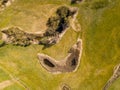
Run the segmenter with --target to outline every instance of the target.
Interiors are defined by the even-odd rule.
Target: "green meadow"
[[[6,72],[3,72],[5,71],[0,68],[0,82],[10,79],[9,73],[8,75]]]
[[[46,27],[46,22],[49,17],[53,15],[58,6],[66,5],[72,7],[78,7],[79,9],[77,18],[78,22],[81,26],[81,31],[75,32],[71,26],[62,38],[59,43],[43,50],[43,45],[31,45],[27,47],[15,46],[10,44],[0,47],[0,82],[11,79],[19,79],[18,81],[2,90],[26,90],[26,88],[32,90],[63,90],[59,88],[64,84],[66,84],[73,90],[101,90],[104,86],[107,81],[111,76],[113,72],[115,66],[120,63],[120,11],[119,13],[120,7],[120,0],[86,0],[78,4],[71,5],[69,0],[15,0],[12,5],[8,7],[2,12],[0,12],[0,30],[1,30],[7,27],[16,26],[21,28],[25,31],[31,32],[44,31]],[[54,74],[50,73],[43,68],[39,62],[37,55],[39,53],[43,53],[48,55],[58,60],[60,60],[67,56],[69,50],[73,44],[75,44],[78,38],[81,38],[83,42],[83,47],[82,56],[80,62],[80,66],[76,72],[65,73],[59,74]],[[108,90],[120,90],[119,82],[120,80],[117,80]],[[13,77],[9,77],[9,75],[12,76]]]
[[[110,90],[119,90],[120,89],[119,82],[120,84],[120,79],[117,79],[111,86],[109,89]]]

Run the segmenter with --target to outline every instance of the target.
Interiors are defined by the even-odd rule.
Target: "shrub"
[[[76,12],[71,12],[68,7],[64,6],[63,6],[59,8],[58,8],[56,12],[57,15],[53,17],[50,17],[47,22],[46,24],[48,28],[47,29],[45,34],[43,35],[48,36],[53,36],[60,33],[69,26],[69,18],[67,18],[75,13]]]
[[[61,6],[63,7],[58,8],[56,12],[57,15],[62,18],[65,18],[69,16],[70,12],[69,8],[65,6]]]
[[[49,18],[46,25],[48,26],[48,29],[46,31],[45,36],[49,36],[57,34],[56,33],[56,29],[59,27],[60,19],[59,17],[53,17]]]

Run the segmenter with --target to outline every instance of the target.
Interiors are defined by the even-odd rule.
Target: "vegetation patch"
[[[53,16],[49,18],[46,24],[48,28],[47,29],[45,33],[40,34],[32,33],[24,32],[24,31],[17,27],[13,27],[6,29],[2,30],[3,36],[3,42],[4,40],[6,44],[12,43],[13,45],[26,46],[30,45],[31,44],[41,44],[45,46],[49,46],[57,43],[61,38],[64,34],[66,30],[69,26],[70,20],[69,22],[69,18],[74,16],[74,15],[77,11],[77,9],[72,10],[69,8],[65,6],[61,6],[63,7],[59,7],[56,12],[56,16],[53,17]]]
[[[39,42],[42,44],[47,46],[48,45],[52,45],[58,42],[60,39],[64,34],[66,30],[70,25],[70,21],[69,18],[74,16],[76,14],[77,10],[77,9],[72,10],[69,8],[65,6],[62,6],[58,8],[56,12],[56,16],[53,16],[49,18],[46,24],[48,28],[47,29],[45,33],[44,34],[44,38]]]
[[[5,81],[6,80],[10,79],[10,76],[0,68],[0,83]]]
[[[118,65],[114,68],[114,70],[113,75],[112,75],[105,85],[103,89],[103,90],[107,90],[111,85],[112,84],[120,77],[120,64]]]
[[[79,60],[82,52],[82,42],[83,41],[79,40],[78,41],[70,50],[68,56],[66,56],[66,58],[62,60],[58,61],[47,55],[42,54],[38,54],[39,59],[42,66],[47,70],[52,73],[59,73],[72,72],[76,70],[79,64]]]
[[[12,27],[7,29],[2,30],[3,36],[3,42],[4,40],[6,44],[12,43],[14,45],[27,46],[31,44],[39,44],[39,39],[41,38],[41,34],[37,34],[29,33],[22,31],[20,28],[16,27]]]

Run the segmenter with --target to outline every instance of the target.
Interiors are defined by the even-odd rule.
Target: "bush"
[[[58,8],[56,12],[57,15],[62,18],[65,18],[69,16],[70,12],[69,8],[65,6],[61,6],[63,7]]]
[[[18,28],[17,27],[14,27],[10,28],[1,32],[6,33],[4,34],[8,35],[9,41],[10,42],[15,45],[26,46],[30,45],[30,41],[27,35],[28,34]]]
[[[51,28],[56,29],[57,25],[58,26],[60,19],[59,17],[50,17],[48,20],[46,25],[49,27],[53,27]]]
[[[60,33],[69,26],[69,18],[68,17],[74,14],[75,14],[75,12],[71,12],[68,7],[64,6],[63,6],[59,8],[58,8],[56,12],[57,15],[54,17],[49,18],[46,24],[48,28],[46,31],[47,32],[43,35],[48,36],[55,36],[55,35]]]

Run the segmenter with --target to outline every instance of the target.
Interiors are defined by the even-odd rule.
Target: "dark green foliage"
[[[48,20],[46,26],[47,24],[48,29],[47,29],[45,34],[43,35],[48,36],[54,36],[60,33],[69,26],[69,18],[68,17],[73,15],[74,14],[75,14],[74,10],[72,13],[69,8],[65,6],[61,6],[63,7],[58,8],[56,12],[57,15],[53,17],[50,17]]]
[[[58,27],[60,20],[60,18],[58,17],[50,17],[48,20],[46,25],[49,27],[54,28],[52,29],[56,29]]]
[[[60,34],[68,27],[69,27],[69,17],[74,15],[76,12],[76,10],[72,11],[67,7],[65,6],[61,6],[63,7],[59,7],[56,12],[56,16],[52,17],[49,18],[46,24],[48,28],[47,29],[45,33],[44,32],[44,37],[40,40],[40,44],[42,44],[46,46],[48,46],[56,43],[58,41],[56,39],[59,35]]]
[[[11,43],[15,45],[26,46],[30,45],[33,40],[35,39],[39,39],[42,37],[38,36],[35,36],[37,35],[27,33],[23,31],[16,27],[16,28],[13,27],[2,31],[4,33],[8,36],[8,41],[9,39],[8,43]]]
[[[10,28],[8,29],[10,30],[6,30],[2,31],[2,32],[7,34],[9,38],[12,43],[12,44],[17,45],[25,46],[30,45],[29,38],[27,36],[27,32],[26,34],[23,30],[22,32],[19,28],[12,28],[14,27]]]
[[[59,27],[60,19],[59,17],[52,17],[50,18],[49,18],[46,25],[47,25],[48,29],[46,31],[45,36],[52,36],[58,33],[56,33],[56,29]]]
[[[65,18],[69,16],[71,11],[70,11],[68,7],[64,6],[61,6],[63,7],[58,8],[56,12],[57,15],[61,18]]]

